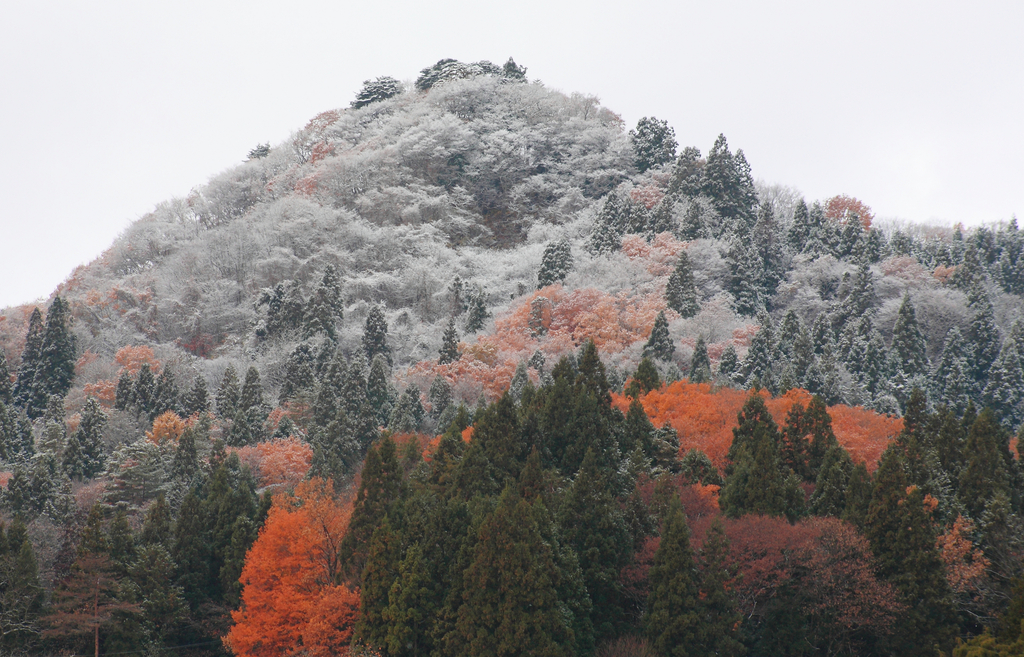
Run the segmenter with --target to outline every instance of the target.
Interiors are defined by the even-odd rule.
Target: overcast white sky
[[[385,74],[408,80],[441,57],[502,62],[510,55],[551,88],[595,94],[631,126],[643,115],[669,120],[681,145],[695,145],[706,153],[720,131],[745,152],[757,178],[793,186],[811,200],[846,192],[871,205],[879,216],[922,222],[996,222],[1024,211],[1024,55],[1020,46],[1024,2],[785,1],[499,2],[242,2],[177,0],[173,2],[5,0],[0,33],[0,307],[46,297],[77,266],[97,256],[134,219],[240,161],[257,142],[280,143],[319,111],[348,105],[363,80]]]

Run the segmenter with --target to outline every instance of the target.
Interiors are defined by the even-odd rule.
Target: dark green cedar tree
[[[700,309],[699,299],[691,263],[686,249],[679,252],[675,267],[667,283],[665,296],[668,307],[674,310],[684,318],[692,317],[698,313]]]
[[[660,311],[656,318],[649,338],[643,349],[643,356],[648,357],[655,358],[666,362],[670,362],[675,351],[675,346],[669,333],[668,322],[666,317],[664,311]]]

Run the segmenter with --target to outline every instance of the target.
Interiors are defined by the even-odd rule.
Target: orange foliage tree
[[[694,384],[684,380],[650,392],[641,398],[641,402],[652,423],[659,428],[668,422],[679,434],[680,456],[694,448],[704,451],[719,469],[724,468],[726,455],[733,439],[732,429],[737,426],[737,415],[751,392],[727,388],[714,389],[708,384]],[[838,405],[829,408],[833,430],[839,443],[848,450],[855,461],[864,461],[872,471],[887,445],[902,429],[902,419],[879,414],[863,408]],[[798,403],[806,407],[812,398],[806,390],[795,389],[773,399],[764,391],[760,391],[774,420],[781,426],[793,405]],[[625,396],[612,393],[613,403],[624,413],[628,411],[629,401]]]
[[[183,432],[188,426],[187,422],[172,411],[166,411],[154,420],[151,431],[146,432],[147,439],[158,445],[162,445],[166,443],[177,443]]]
[[[828,199],[825,210],[825,216],[844,225],[851,217],[855,216],[859,218],[865,231],[870,228],[874,217],[871,208],[858,199],[842,194]]]
[[[160,362],[156,358],[152,348],[145,346],[126,346],[116,352],[114,361],[133,376],[137,375],[143,364],[149,364],[151,369],[155,374],[159,372]]]
[[[865,462],[870,471],[874,470],[882,453],[888,445],[903,430],[903,419],[877,413],[859,406],[838,405],[827,408],[832,419],[832,427],[839,443],[849,451],[854,461]]]
[[[239,448],[230,448],[237,453],[241,462],[248,465],[262,487],[275,486],[294,487],[305,477],[310,467],[313,453],[312,447],[301,438],[290,436]]]
[[[974,530],[974,522],[959,515],[952,525],[936,539],[950,587],[957,596],[970,592],[984,576],[990,562],[974,544],[969,537]]]
[[[647,340],[658,312],[665,311],[670,321],[678,315],[666,309],[662,285],[651,293],[635,294],[624,292],[614,295],[591,288],[568,291],[555,284],[521,297],[507,316],[496,320],[494,334],[480,336],[474,344],[460,344],[461,358],[453,363],[439,364],[435,360],[421,361],[406,372],[407,379],[425,390],[437,375],[446,378],[460,398],[474,399],[481,394],[495,400],[508,388],[518,364],[539,350],[551,364],[592,338],[603,354],[617,354],[636,342]],[[540,328],[531,319],[535,306],[544,309]]]
[[[300,654],[318,657],[347,654],[359,605],[359,593],[336,581],[340,573],[338,551],[351,515],[351,505],[339,503],[333,496],[331,482],[315,478],[297,485],[294,495],[276,497],[259,536],[246,556],[241,578],[243,586],[241,608],[231,613],[234,624],[224,639],[225,645],[238,657],[265,657]]]

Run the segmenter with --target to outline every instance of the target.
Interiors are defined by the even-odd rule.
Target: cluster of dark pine
[[[585,654],[629,636],[645,636],[657,654],[675,654],[676,646],[688,646],[686,654],[927,654],[936,644],[949,651],[956,637],[995,623],[1006,642],[1017,641],[1024,591],[1020,556],[1024,547],[1021,513],[1024,474],[1011,454],[1008,434],[989,411],[927,413],[923,392],[911,393],[904,431],[886,451],[875,474],[853,460],[835,438],[823,399],[816,397],[806,409],[796,404],[780,429],[757,394],[752,395],[739,416],[724,481],[705,456],[694,449],[681,460],[672,428],[655,429],[635,399],[625,416],[611,406],[605,374],[592,343],[575,360],[562,359],[538,389],[527,383],[473,415],[461,409],[429,462],[422,462],[415,441],[401,454],[389,437],[372,447],[366,459],[351,525],[342,550],[348,581],[360,587],[362,610],[355,632],[355,644],[394,654],[476,654],[488,646],[513,655],[533,648],[544,654]],[[824,598],[807,566],[791,566],[790,580],[754,603],[736,598],[736,571],[759,566],[734,562],[724,525],[754,516],[776,516],[800,525],[816,517],[842,518],[870,549],[857,557],[863,591],[847,591],[844,599]],[[936,537],[959,520],[975,527],[971,536],[991,565],[969,594],[952,588]],[[697,483],[722,485],[719,501],[723,518],[709,525],[680,504],[680,492]],[[851,632],[843,605],[868,607],[877,590],[896,591],[884,609]],[[660,536],[643,592],[629,586],[621,573],[642,561],[644,545]],[[655,368],[637,373],[634,395],[659,385]],[[691,522],[704,522],[700,549],[691,546]],[[832,555],[828,569],[857,560],[845,553]],[[461,434],[472,424],[472,438],[467,446]]]

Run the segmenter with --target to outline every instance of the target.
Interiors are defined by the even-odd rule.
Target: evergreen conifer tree
[[[730,343],[725,349],[719,361],[719,365],[717,375],[727,385],[731,385],[735,383],[737,374],[741,374],[739,360],[734,346]]]
[[[458,334],[456,330],[454,318],[451,318],[443,334],[438,363],[443,365],[457,361],[461,356],[458,347]]]
[[[868,471],[865,463],[861,462],[856,464],[852,470],[845,494],[845,508],[841,517],[855,526],[863,532],[865,525],[873,487],[872,476]]]
[[[701,174],[699,193],[709,198],[729,230],[746,232],[754,224],[757,199],[750,168],[741,149],[734,154],[729,151],[728,143],[724,135],[719,135],[708,155]]]
[[[824,398],[816,394],[810,402],[802,419],[802,430],[810,439],[808,445],[808,463],[810,476],[816,479],[828,451],[838,444],[837,440],[831,426],[831,417],[828,412]]]
[[[643,354],[646,357],[651,357],[659,359],[666,362],[670,361],[675,350],[675,346],[673,343],[669,332],[667,320],[663,311],[657,315],[649,338],[644,347]]]
[[[38,363],[32,385],[32,394],[25,409],[29,416],[34,419],[43,411],[50,396],[65,397],[73,381],[76,358],[76,339],[70,328],[71,319],[70,310],[58,294],[54,299],[47,313],[46,322],[39,348]]]
[[[436,419],[440,417],[441,415],[453,401],[453,394],[452,387],[443,376],[438,375],[434,380],[428,392],[428,400],[431,406],[430,416]],[[447,429],[447,427],[439,427],[439,429]]]
[[[162,370],[155,383],[153,398],[150,411],[150,422],[165,412],[170,411],[180,415],[183,411],[181,401],[181,395],[171,367],[168,365]]]
[[[469,301],[465,326],[466,333],[474,333],[482,329],[486,321],[490,316],[486,306],[484,291],[478,288],[475,294],[471,296]]]
[[[303,337],[308,339],[318,335],[323,335],[332,340],[336,339],[337,331],[336,326],[343,318],[343,301],[341,295],[340,285],[336,271],[333,265],[327,265],[320,281],[307,302],[303,315],[304,321]]]
[[[114,409],[121,411],[125,411],[134,406],[134,379],[128,370],[123,370],[119,377],[115,393]]]
[[[29,320],[29,324],[24,347],[21,357],[21,361],[13,391],[14,400],[17,405],[27,410],[33,395],[36,372],[41,366],[44,326],[42,316],[38,308],[34,308]],[[35,419],[39,414],[32,414],[30,418]]]
[[[629,212],[629,201],[621,198],[617,193],[613,192],[606,196],[600,212],[595,222],[595,226],[587,248],[594,254],[610,253],[620,249],[622,236],[625,232],[625,218]]]
[[[727,456],[729,463],[726,469],[727,478],[719,501],[721,509],[731,517],[737,517],[745,513],[756,513],[786,517],[793,520],[803,514],[803,493],[799,486],[799,477],[795,474],[787,477],[782,470],[779,447],[781,439],[777,426],[768,411],[760,394],[752,393],[738,415],[738,426],[733,429],[734,437]]]
[[[360,575],[360,615],[356,623],[353,634],[354,644],[380,650],[386,648],[389,625],[384,616],[389,606],[389,595],[401,563],[401,535],[393,527],[388,517],[384,515],[379,525],[372,532],[366,558],[366,563]],[[400,627],[393,630],[400,631]]]
[[[809,214],[808,208],[804,199],[800,198],[794,209],[793,219],[788,232],[787,237],[790,246],[795,253],[801,253],[807,244],[815,227],[811,224]]]
[[[777,347],[779,354],[789,360],[793,360],[795,342],[800,332],[803,328],[802,322],[797,314],[794,310],[789,310],[786,314],[779,329],[778,334]]]
[[[697,314],[700,309],[697,290],[689,257],[685,249],[679,252],[676,264],[667,284],[665,296],[667,305],[685,318],[691,317]]]
[[[479,525],[467,568],[462,573],[463,600],[457,611],[453,629],[444,638],[444,653],[457,656],[488,654],[503,655],[534,654],[558,657],[571,654],[574,636],[565,616],[559,612],[560,604],[558,593],[560,575],[551,546],[543,540],[531,505],[520,498],[510,485],[502,494],[494,511]]]
[[[999,425],[996,417],[992,410],[986,408],[977,416],[968,433],[964,450],[965,464],[959,478],[959,494],[961,502],[973,518],[979,519],[993,497],[998,494],[1009,495],[1011,480],[1009,470],[1013,462],[1008,446],[1009,442],[1006,431]]]
[[[156,380],[152,371],[148,363],[144,363],[141,367],[137,378],[135,379],[133,391],[131,396],[133,401],[132,407],[136,415],[149,417],[154,405],[156,386]]]
[[[933,386],[932,392],[935,400],[954,410],[958,415],[962,415],[971,401],[972,379],[969,375],[969,365],[965,354],[967,353],[963,339],[958,328],[953,326],[947,334],[941,357],[931,379]]]
[[[878,575],[895,586],[908,604],[907,611],[901,616],[894,647],[899,654],[926,655],[934,653],[933,644],[943,645],[950,639],[955,620],[950,591],[936,545],[934,530],[924,506],[923,494],[918,486],[910,486],[906,473],[904,450],[900,443],[893,443],[883,454],[877,470],[865,524],[865,533],[870,542]]]
[[[315,379],[314,369],[315,359],[312,348],[308,342],[298,344],[290,353],[285,368],[285,374],[279,395],[279,402],[283,404],[300,393],[309,389],[313,386]]]
[[[7,654],[18,654],[30,647],[40,629],[39,617],[43,609],[45,591],[40,584],[38,573],[38,565],[24,524],[18,517],[6,529],[0,521],[0,583],[0,616],[3,620],[3,633],[0,637],[0,650]]]
[[[173,531],[172,556],[177,567],[175,581],[182,589],[184,598],[193,610],[198,609],[199,605],[210,596],[210,569],[211,550],[206,519],[199,494],[195,489],[191,489],[184,498]]]
[[[916,319],[916,314],[908,292],[903,298],[894,327],[890,352],[893,394],[901,404],[906,404],[912,389],[922,387],[926,384],[925,377],[929,369],[925,340]]]
[[[196,376],[191,387],[185,395],[182,401],[183,411],[189,416],[207,413],[210,409],[210,403],[208,390],[206,380],[202,374]]]
[[[619,571],[627,564],[632,548],[632,541],[621,512],[609,489],[609,473],[599,467],[597,453],[591,448],[587,452],[580,469],[562,504],[561,512],[564,542],[574,549],[579,558],[579,566],[593,605],[591,619],[598,640],[616,635],[625,621],[626,611],[618,576]]]
[[[572,267],[573,261],[570,244],[566,238],[549,243],[544,252],[538,275],[538,289],[542,288],[565,279]]]
[[[996,326],[993,309],[987,294],[981,285],[976,285],[969,293],[969,307],[972,311],[972,319],[967,331],[967,341],[971,347],[968,353],[970,359],[971,373],[976,381],[983,386],[988,377],[990,368],[1000,352],[1000,341],[999,332]]]
[[[387,342],[388,326],[382,307],[378,305],[372,307],[367,315],[362,338],[362,346],[368,361],[372,364],[376,355],[382,355],[390,369],[393,363],[391,349]]]
[[[240,390],[237,372],[233,365],[228,365],[223,374],[220,385],[215,396],[216,408],[217,412],[222,419],[233,419],[237,411]]]
[[[228,439],[228,443],[235,446],[241,446],[255,444],[262,441],[266,438],[264,425],[269,409],[264,397],[262,385],[259,373],[255,366],[251,366],[247,372],[245,380],[240,393],[234,418]]]
[[[0,403],[9,406],[13,404],[14,397],[13,392],[14,390],[8,365],[4,349],[0,349]]]
[[[672,162],[675,158],[677,144],[674,131],[667,122],[653,117],[642,117],[638,122],[636,128],[629,131],[629,138],[633,148],[634,156],[634,164],[639,172],[642,173],[653,167]]]
[[[381,614],[387,629],[385,643],[389,654],[398,657],[415,657],[425,653],[430,644],[430,633],[435,610],[434,606],[433,584],[430,580],[422,549],[418,542],[409,546],[397,570],[397,576],[388,593],[388,605]]]
[[[387,514],[403,494],[402,470],[398,461],[396,445],[386,433],[384,438],[367,453],[349,527],[340,547],[339,558],[347,572],[358,578],[366,562],[371,538],[379,520]]]
[[[420,391],[415,385],[410,384],[399,398],[392,411],[388,421],[388,428],[397,433],[408,433],[418,431],[425,413],[420,402]]]
[[[102,470],[105,461],[102,444],[103,428],[106,422],[106,416],[96,399],[91,396],[87,401],[81,413],[81,418],[78,426],[72,437],[77,444],[81,454],[82,466],[79,476],[90,478],[95,476]]]
[[[738,314],[745,316],[753,316],[765,307],[766,303],[763,290],[760,284],[761,278],[759,274],[762,264],[759,260],[757,252],[738,241],[729,251],[727,258],[730,270],[728,289],[733,296],[735,309]]]
[[[199,473],[199,462],[197,442],[201,440],[206,441],[209,437],[209,415],[200,415],[196,423],[186,428],[179,439],[172,464],[171,473],[172,478],[183,483],[190,483]]]
[[[693,383],[709,383],[712,379],[711,364],[704,336],[699,334],[694,350],[690,366],[689,380]]]
[[[846,302],[846,308],[847,316],[851,318],[858,318],[867,316],[871,314],[878,302],[878,297],[876,292],[873,273],[867,263],[863,263],[858,270],[857,274],[853,281],[852,288]]]
[[[395,395],[388,381],[390,366],[384,354],[378,354],[371,362],[367,380],[367,398],[379,425],[385,425],[390,415],[395,399]]]
[[[807,432],[804,419],[806,409],[798,402],[793,404],[786,416],[785,423],[781,433],[780,458],[783,465],[806,480],[811,478],[809,459],[810,446],[807,437]]]
[[[690,542],[690,531],[678,497],[672,496],[664,518],[660,543],[649,575],[651,586],[643,622],[644,629],[657,653],[674,657],[687,657],[695,653],[694,648],[701,643],[702,627],[700,590],[694,558]]]
[[[1024,369],[1016,341],[1007,338],[999,355],[988,371],[988,382],[983,392],[983,398],[986,405],[993,409],[1000,421],[1009,428],[1016,426],[1024,419]]]
[[[854,467],[848,452],[840,444],[835,444],[826,452],[819,471],[814,492],[810,499],[810,512],[815,515],[841,517],[846,509],[846,493]]]
[[[752,339],[746,356],[743,362],[742,371],[748,386],[752,386],[756,383],[770,391],[775,391],[775,377],[773,371],[773,366],[777,359],[777,352],[775,340],[773,323],[769,315],[762,313],[759,317],[760,328]]]
[[[719,518],[715,518],[709,529],[697,560],[700,567],[699,585],[700,589],[700,618],[696,649],[690,654],[701,654],[725,657],[738,657],[744,654],[744,646],[739,642],[738,630],[741,618],[730,583],[735,574],[735,568],[729,565],[729,541]]]

